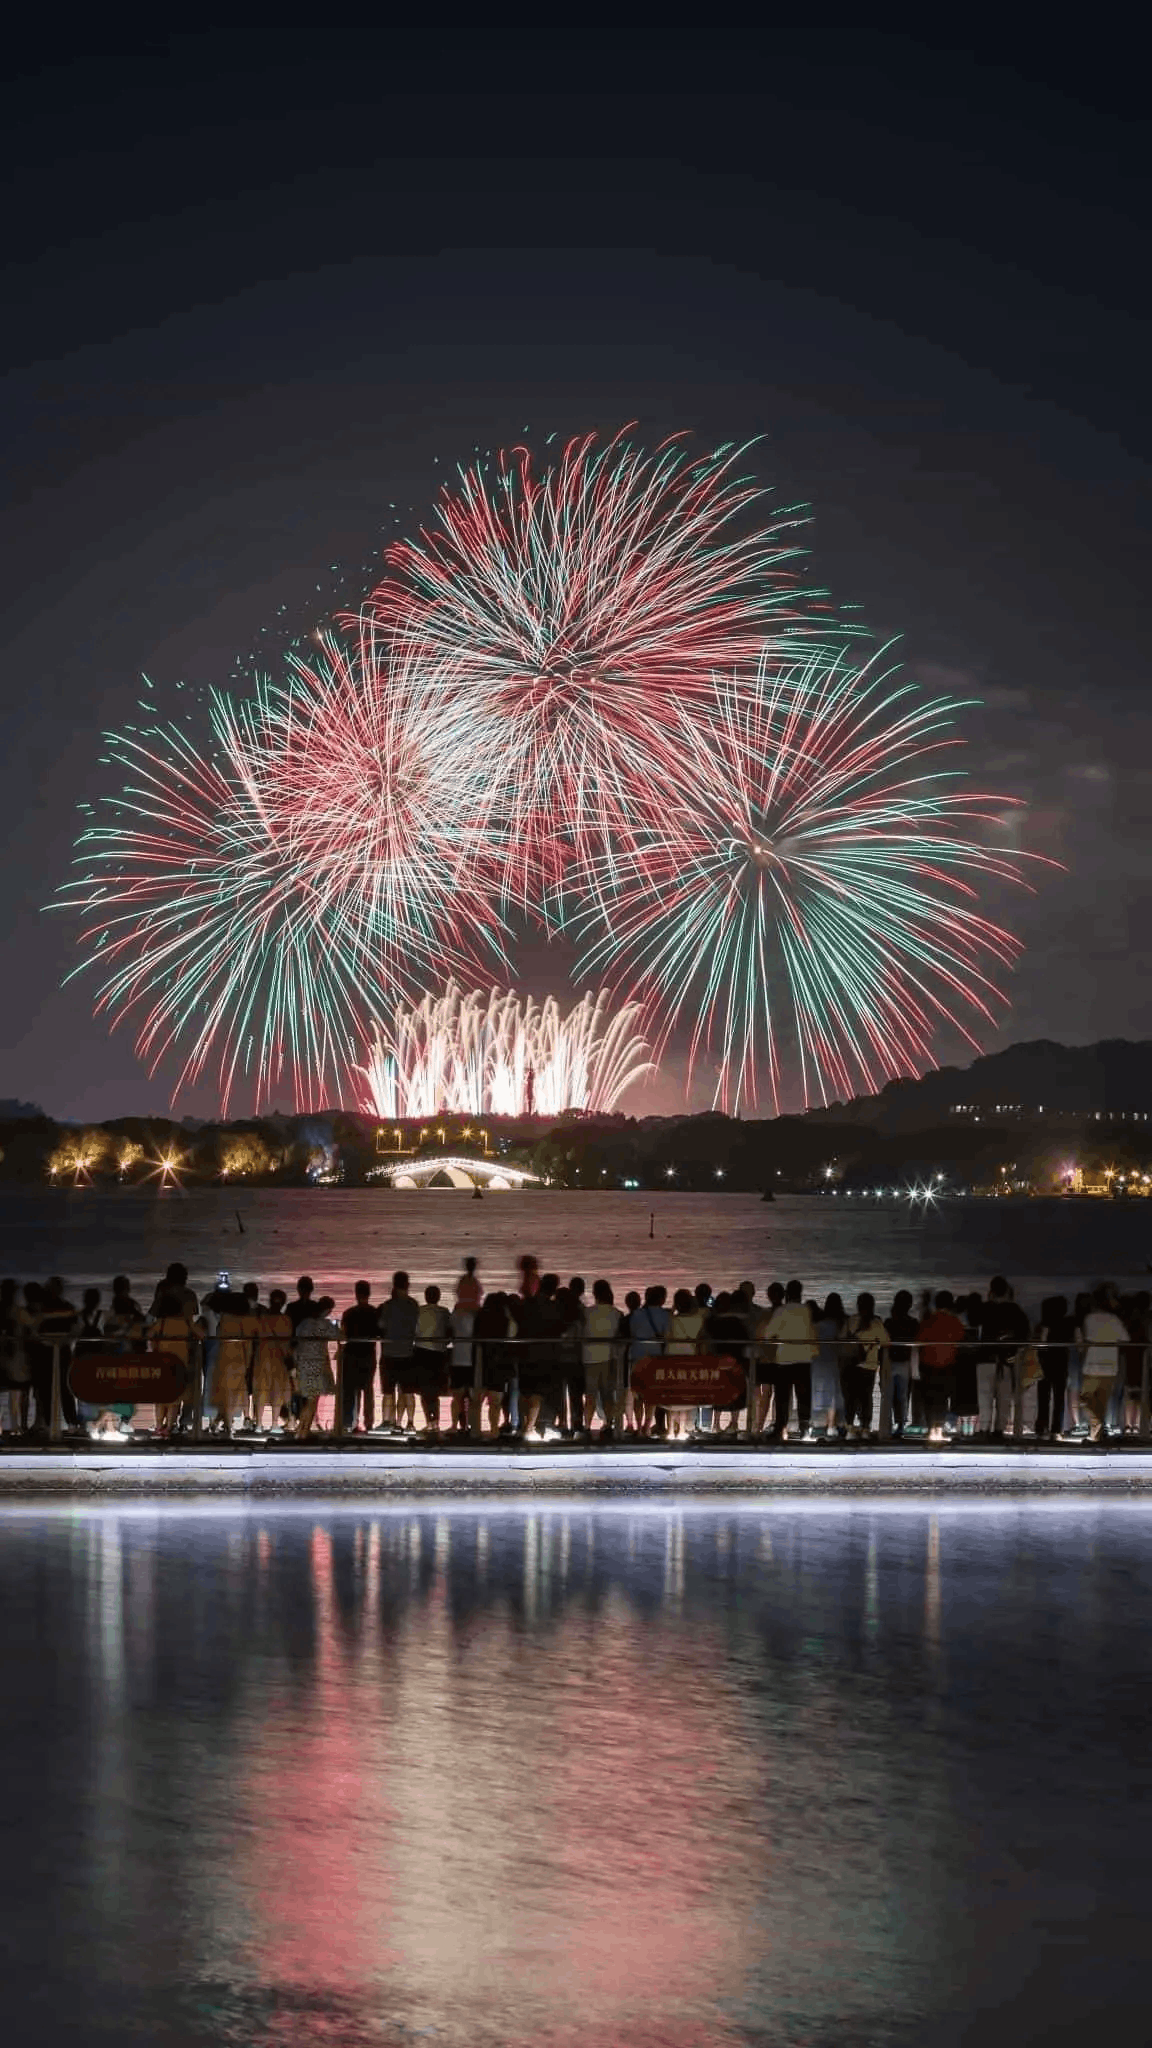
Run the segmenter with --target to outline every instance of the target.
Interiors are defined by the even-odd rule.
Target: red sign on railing
[[[633,1361],[631,1368],[631,1387],[634,1395],[644,1402],[665,1408],[708,1406],[726,1407],[743,1400],[745,1391],[745,1375],[742,1367],[730,1358],[722,1356],[645,1356]]]
[[[162,1351],[113,1354],[81,1350],[73,1356],[69,1372],[69,1383],[76,1399],[95,1405],[135,1403],[171,1404],[183,1399],[187,1383],[187,1366],[178,1356]]]

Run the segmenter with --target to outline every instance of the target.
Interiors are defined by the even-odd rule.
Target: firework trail
[[[1001,827],[1007,801],[961,787],[963,772],[938,758],[959,743],[952,729],[958,701],[925,697],[877,658],[860,670],[843,657],[775,668],[761,661],[754,686],[716,685],[710,705],[679,706],[681,743],[692,762],[691,776],[669,790],[658,831],[596,863],[585,967],[611,967],[633,988],[639,984],[662,1019],[661,1044],[684,1011],[693,1011],[692,1062],[707,1048],[719,1059],[715,1102],[726,1109],[757,1101],[757,1068],[766,1073],[777,1112],[781,1093],[781,1014],[798,1055],[804,1103],[848,1096],[932,1064],[934,1034],[949,1023],[974,1044],[972,1021],[993,1021],[1003,997],[992,975],[1015,961],[1018,941],[979,912],[975,885],[984,880],[1023,882],[1024,861],[976,835]]]
[[[804,593],[799,581],[801,509],[787,508],[765,518],[765,488],[739,470],[747,450],[729,447],[694,457],[678,437],[649,454],[619,435],[600,446],[593,435],[569,442],[553,463],[538,469],[526,447],[501,458],[492,475],[483,465],[461,471],[458,485],[441,493],[435,526],[387,549],[385,578],[369,601],[370,612],[459,706],[482,710],[502,727],[501,792],[507,814],[505,893],[523,904],[554,900],[592,850],[633,838],[659,807],[664,778],[683,766],[675,707],[711,691],[712,679],[754,666],[766,646],[844,637],[818,593]]]
[[[211,749],[201,752],[181,727],[157,725],[127,736],[108,735],[109,752],[128,777],[125,789],[79,840],[79,874],[61,894],[82,915],[82,941],[102,980],[96,1010],[136,1022],[138,1052],[152,1071],[178,1047],[183,1060],[173,1093],[215,1068],[224,1110],[239,1075],[251,1077],[258,1105],[280,1084],[290,1085],[297,1109],[321,1107],[363,1058],[364,1017],[403,991],[414,995],[433,972],[474,967],[483,941],[501,951],[491,889],[484,888],[472,836],[483,832],[472,770],[465,774],[459,743],[428,718],[408,676],[383,681],[365,646],[348,650],[329,635],[313,660],[297,659],[284,687],[262,686],[247,705],[216,695],[211,704]],[[463,823],[450,795],[454,785],[468,816]]]
[[[511,991],[466,994],[452,982],[440,997],[427,996],[416,1006],[397,1005],[387,1024],[376,1023],[371,1058],[358,1072],[365,1086],[365,1107],[382,1117],[423,1118],[440,1112],[516,1116],[531,1108],[540,1115],[557,1115],[570,1108],[610,1112],[628,1086],[651,1071],[647,1043],[638,1030],[643,1018],[639,1005],[627,1004],[611,1016],[606,993],[584,995],[565,1016],[553,997],[540,1005]]]

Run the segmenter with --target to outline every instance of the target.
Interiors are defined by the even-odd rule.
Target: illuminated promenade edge
[[[354,1495],[431,1493],[445,1495],[624,1494],[673,1497],[721,1492],[755,1497],[961,1494],[986,1498],[1073,1493],[1152,1494],[1152,1449],[915,1449],[903,1446],[842,1452],[734,1447],[723,1449],[550,1449],[516,1451],[408,1448],[271,1448],[206,1445],[196,1449],[57,1447],[0,1452],[0,1500],[56,1493],[108,1495],[223,1494],[291,1497],[316,1491]]]

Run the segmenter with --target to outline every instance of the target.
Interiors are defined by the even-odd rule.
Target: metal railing
[[[566,1377],[583,1377],[583,1350],[564,1337],[465,1338],[435,1351],[425,1346],[425,1356],[440,1356],[446,1372],[461,1342],[471,1346],[472,1383],[464,1389],[441,1388],[437,1398],[452,1398],[452,1391],[465,1394],[468,1404],[468,1433],[473,1441],[482,1441],[482,1402],[516,1387],[515,1369],[485,1380],[485,1349],[497,1351],[502,1367],[516,1362],[508,1354],[523,1352],[553,1352],[557,1382],[549,1399],[558,1392],[563,1409]],[[1024,1382],[1024,1354],[1046,1348],[1034,1340],[982,1340],[970,1335],[956,1342],[957,1358],[966,1351],[968,1365],[987,1363],[989,1353],[1005,1353],[1000,1371],[1010,1379],[1007,1399],[1012,1415],[1010,1436],[1016,1442],[1025,1434],[1024,1397],[1027,1388],[1037,1386],[1044,1371]],[[622,1412],[631,1389],[631,1367],[641,1357],[731,1356],[701,1336],[694,1353],[684,1351],[685,1338],[588,1340],[611,1345],[612,1381],[609,1391],[613,1407]],[[745,1422],[736,1432],[746,1440],[756,1440],[761,1392],[772,1394],[772,1380],[759,1381],[760,1371],[777,1372],[795,1382],[797,1363],[775,1366],[776,1340],[751,1338],[738,1347],[746,1356],[732,1360],[744,1377],[744,1392],[733,1412]],[[45,1334],[34,1341],[53,1352],[47,1435],[52,1444],[63,1439],[63,1355],[77,1349],[76,1334]],[[205,1340],[198,1339],[188,1347],[192,1353],[182,1407],[188,1418],[186,1436],[195,1444],[205,1441],[205,1383],[203,1349]],[[889,1345],[878,1347],[878,1363],[871,1395],[873,1414],[878,1394],[877,1441],[890,1443],[893,1431],[893,1370]],[[329,1440],[343,1441],[348,1434],[345,1421],[345,1339],[341,1337],[310,1338],[305,1341],[335,1346],[334,1389],[321,1398],[334,1399],[334,1414]],[[1152,1437],[1152,1346],[1142,1344],[1137,1439],[1147,1441]],[[1128,1385],[1124,1350],[1140,1340],[1130,1339],[1127,1347],[1119,1340],[1106,1346],[1118,1352],[1113,1395],[1122,1403],[1136,1398]],[[373,1366],[373,1384],[379,1370],[383,1398],[388,1398],[386,1368],[410,1367],[419,1352],[378,1357]],[[915,1340],[899,1341],[898,1347],[912,1355],[896,1369],[910,1389],[916,1377],[920,1347]],[[850,1336],[818,1340],[822,1348],[847,1352],[860,1347],[857,1338]],[[645,1396],[645,1406],[660,1410],[678,1405]],[[789,1417],[776,1417],[774,1434],[788,1426]],[[779,1341],[792,1347],[803,1340],[788,1337]],[[1071,1343],[1058,1347],[1073,1355],[1077,1347]],[[702,1409],[711,1405],[702,1401],[683,1405]],[[935,1339],[927,1348],[940,1349],[943,1340]],[[798,1366],[810,1372],[817,1359]],[[731,1412],[734,1404],[725,1401],[721,1409]],[[88,1353],[97,1347],[87,1341],[83,1346]],[[37,1428],[44,1426],[37,1411]],[[583,1412],[576,1426],[583,1429]],[[1065,1379],[1064,1400],[1070,1389]]]

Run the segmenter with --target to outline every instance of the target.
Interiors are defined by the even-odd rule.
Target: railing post
[[[1152,1388],[1150,1388],[1150,1347],[1145,1344],[1142,1355],[1140,1413],[1139,1418],[1139,1438],[1146,1440],[1152,1432],[1152,1415],[1149,1410],[1152,1405]]]
[[[473,1382],[469,1414],[469,1436],[472,1442],[479,1441],[482,1433],[482,1345],[473,1337],[471,1341],[472,1350]]]
[[[748,1441],[755,1441],[757,1433],[756,1429],[757,1413],[759,1402],[759,1390],[758,1371],[759,1367],[758,1344],[754,1338],[750,1338],[747,1348],[746,1371],[746,1422],[744,1434]]]
[[[51,1341],[52,1347],[52,1372],[49,1427],[49,1437],[51,1442],[58,1443],[62,1435],[62,1413],[60,1359],[61,1339],[53,1337]]]
[[[203,1416],[205,1383],[204,1364],[204,1349],[203,1340],[196,1340],[189,1347],[192,1353],[193,1391],[192,1440],[199,1444],[203,1437]]]
[[[1004,1372],[1009,1378],[1013,1393],[1013,1427],[1012,1434],[1015,1442],[1023,1438],[1024,1346],[1013,1357],[1007,1357],[1004,1362]]]
[[[329,1339],[336,1342],[335,1387],[335,1410],[333,1436],[335,1440],[342,1440],[345,1434],[344,1421],[344,1347],[342,1341]]]
[[[878,1437],[880,1442],[890,1442],[892,1430],[892,1370],[889,1346],[883,1346],[881,1352],[879,1371],[880,1389],[880,1403]]]

